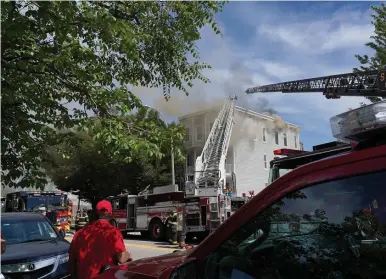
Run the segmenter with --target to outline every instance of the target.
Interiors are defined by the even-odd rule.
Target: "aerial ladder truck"
[[[279,92],[286,93],[307,93],[322,92],[327,99],[337,99],[343,96],[386,97],[386,66],[385,69],[328,76],[306,79],[284,82],[254,87],[246,90],[246,94]],[[297,154],[283,154],[286,155],[293,155],[288,158],[276,159],[271,162],[271,166],[269,184],[275,180],[280,176],[280,169],[291,170],[313,161],[347,152],[355,146],[348,144],[339,144],[334,147],[315,150],[312,152],[301,152],[296,150]],[[373,133],[372,136],[378,138],[382,137],[386,138],[385,135]],[[277,150],[275,155],[284,155],[277,151],[286,151],[291,152],[288,150]],[[339,125],[346,125],[351,123],[339,123]],[[333,131],[340,127],[331,127]],[[386,105],[386,101],[383,101],[384,105]],[[353,109],[353,118],[355,113]]]
[[[231,215],[232,205],[232,199],[226,192],[226,188],[236,194],[235,174],[226,174],[225,162],[232,130],[236,97],[229,97],[223,106],[212,127],[201,155],[197,158],[195,175],[187,179],[184,191],[179,191],[175,185],[156,187],[151,190],[146,189],[137,195],[131,195],[127,193],[112,197],[108,197],[113,206],[111,224],[123,232],[141,232],[141,234],[149,235],[153,240],[158,241],[166,237],[166,225],[171,213],[177,213],[177,228],[186,225],[187,239],[194,237],[202,238],[214,230],[226,219]]]
[[[218,227],[221,223],[231,215],[231,198],[226,192],[236,193],[236,183],[234,173],[227,177],[225,164],[234,121],[234,115],[236,96],[228,98],[222,108],[212,127],[203,149],[201,155],[197,157],[195,165],[195,176],[188,178],[185,187],[185,193],[187,197],[199,197],[202,199],[206,199],[209,205],[207,219],[210,223],[210,229],[211,231]]]

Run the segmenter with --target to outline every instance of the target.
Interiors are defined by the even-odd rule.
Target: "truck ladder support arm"
[[[342,96],[386,97],[386,68],[385,70],[350,73],[306,79],[284,82],[261,86],[253,87],[246,90],[246,94],[271,92],[294,93],[306,93],[321,92],[325,95],[327,99],[336,99]]]

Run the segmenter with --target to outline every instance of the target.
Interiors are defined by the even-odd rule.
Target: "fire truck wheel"
[[[151,222],[149,229],[150,236],[153,241],[159,241],[163,238],[165,229],[163,224],[160,219],[156,219]]]

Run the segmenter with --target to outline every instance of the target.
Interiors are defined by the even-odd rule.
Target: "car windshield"
[[[41,219],[39,220],[35,219],[31,220],[25,219],[18,219],[16,220],[2,220],[1,225],[1,231],[3,235],[7,242],[7,245],[29,242],[40,241],[47,241],[57,239],[58,235],[55,231],[45,219]]]

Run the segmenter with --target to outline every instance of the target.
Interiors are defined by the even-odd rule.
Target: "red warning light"
[[[281,155],[285,156],[292,155],[296,155],[306,153],[306,151],[291,149],[276,149],[278,150],[274,150],[274,155]]]

